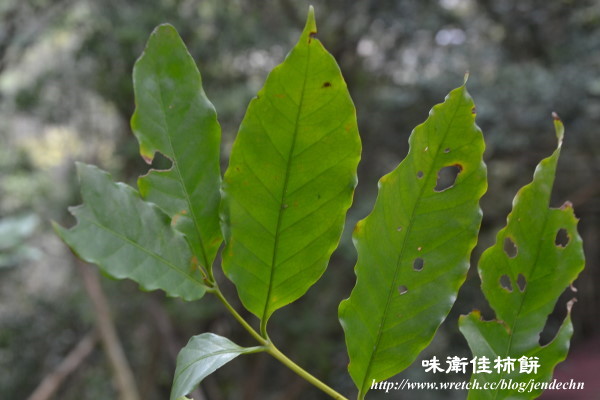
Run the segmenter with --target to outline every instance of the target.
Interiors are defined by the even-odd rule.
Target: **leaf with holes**
[[[241,347],[232,342],[226,338],[210,333],[203,333],[203,334],[192,337],[187,344],[180,352],[177,358],[177,364],[170,399],[175,400],[190,393],[204,378],[233,359],[242,354],[256,353],[266,349],[260,346],[247,348]]]
[[[157,151],[171,159],[172,165],[168,170],[152,170],[137,181],[141,195],[147,200],[155,203],[172,218],[175,226],[185,234],[200,266],[211,275],[211,267],[222,239],[220,231],[218,209],[220,198],[219,192],[221,179],[219,162],[220,140],[220,129],[214,108],[204,93],[200,75],[194,61],[174,28],[169,25],[160,25],[153,32],[142,55],[136,63],[133,74],[136,109],[131,121],[132,129],[140,144],[140,153],[149,164]]]
[[[484,144],[481,132],[475,124],[474,105],[464,86],[452,91],[443,103],[435,106],[426,122],[415,129],[409,139],[410,149],[407,156],[394,171],[381,178],[376,203],[370,215],[355,226],[354,240],[358,253],[358,261],[355,268],[357,283],[349,298],[340,304],[339,315],[345,334],[350,360],[349,371],[359,390],[359,399],[364,397],[373,380],[380,381],[391,377],[412,363],[419,353],[431,340],[436,330],[449,311],[468,270],[470,253],[476,243],[481,220],[481,213],[478,203],[487,186],[485,165],[482,160]]]
[[[93,166],[77,164],[84,205],[71,208],[71,213],[78,219],[78,224],[69,230],[54,224],[56,232],[73,250],[79,257],[88,262],[97,264],[106,273],[116,278],[129,278],[137,282],[146,290],[162,289],[170,296],[191,300],[201,298],[206,290],[201,274],[193,263],[193,255],[183,235],[170,227],[170,218],[154,205],[143,201],[134,189],[122,183],[114,183],[109,174]]]
[[[494,365],[496,359],[515,359],[515,371],[493,369],[491,374],[474,374],[472,378],[482,382],[498,382],[501,378],[525,385],[531,378],[540,383],[550,380],[555,366],[566,357],[572,332],[570,317],[571,302],[567,305],[568,313],[556,336],[549,344],[542,346],[538,343],[539,336],[560,295],[573,282],[584,267],[584,257],[581,239],[577,231],[577,220],[569,202],[558,209],[549,208],[552,187],[563,138],[563,125],[555,115],[555,127],[558,139],[558,146],[555,152],[538,165],[532,182],[518,192],[513,202],[513,209],[508,218],[506,227],[499,231],[495,245],[487,249],[482,255],[478,266],[484,294],[496,314],[497,321],[483,321],[478,311],[460,317],[459,326],[475,357],[481,358],[486,357]],[[516,390],[469,391],[469,399],[535,398],[542,392],[542,388],[520,393]],[[539,368],[522,373],[521,364],[525,367],[538,364]]]
[[[338,243],[343,228],[345,214],[352,201],[361,146],[357,128],[355,109],[337,64],[315,36],[316,28],[312,7],[306,25],[297,44],[285,60],[270,73],[264,87],[251,102],[232,149],[229,166],[224,178],[222,214],[226,245],[223,255],[223,270],[236,286],[243,305],[261,319],[261,330],[265,336],[267,320],[275,310],[299,298],[315,283],[325,270],[329,258]]]

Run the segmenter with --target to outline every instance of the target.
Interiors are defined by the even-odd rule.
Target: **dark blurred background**
[[[0,398],[25,400],[37,389],[35,400],[167,399],[177,352],[193,334],[209,331],[227,336],[243,346],[255,343],[210,295],[192,305],[164,297],[161,292],[141,293],[134,283],[101,278],[95,269],[79,263],[53,233],[49,221],[73,224],[65,208],[80,201],[73,165],[75,160],[96,164],[131,185],[146,169],[128,124],[134,105],[130,72],[154,26],[168,21],[177,28],[200,67],[206,92],[216,106],[223,129],[223,166],[248,102],[260,88],[271,68],[282,61],[302,30],[309,1],[214,0],[0,0]],[[354,387],[346,371],[347,359],[342,331],[337,319],[337,305],[353,288],[355,255],[349,233],[357,220],[366,216],[374,202],[377,178],[394,168],[407,152],[407,139],[413,127],[425,120],[431,107],[462,82],[465,71],[470,71],[468,87],[477,105],[477,121],[486,138],[489,189],[482,201],[484,216],[480,241],[473,255],[472,269],[452,311],[422,358],[471,355],[457,328],[457,317],[478,307],[488,319],[494,316],[480,291],[475,265],[482,251],[493,243],[496,232],[502,227],[517,189],[531,180],[535,165],[554,150],[556,144],[551,115],[555,110],[565,123],[566,135],[555,184],[553,207],[569,200],[574,204],[587,258],[586,268],[575,284],[579,292],[567,291],[560,299],[541,337],[542,343],[549,341],[566,314],[566,301],[577,296],[572,316],[575,329],[569,358],[557,368],[556,377],[586,381],[587,392],[549,393],[546,398],[590,399],[600,395],[596,373],[600,367],[600,281],[598,247],[600,223],[600,3],[596,0],[404,0],[314,1],[320,39],[338,61],[356,104],[364,149],[355,201],[342,242],[323,278],[301,300],[277,312],[271,320],[270,335],[287,355],[342,393],[355,397]],[[240,357],[206,379],[194,399],[321,399],[324,395],[264,354]],[[415,399],[466,398],[466,392],[422,392],[370,393],[372,398]],[[469,379],[458,374],[425,374],[419,360],[397,378],[449,381]],[[235,288],[220,275],[220,280],[230,298],[235,298]]]

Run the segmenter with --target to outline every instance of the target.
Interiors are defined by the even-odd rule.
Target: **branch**
[[[85,288],[92,302],[101,340],[113,372],[121,400],[140,400],[139,394],[132,371],[127,360],[110,314],[110,311],[107,299],[101,287],[97,272],[78,260],[77,263],[82,276]]]
[[[68,376],[72,374],[84,361],[93,351],[98,340],[98,335],[96,331],[92,331],[84,336],[55,369],[51,373],[46,376],[30,396],[26,400],[50,400]]]

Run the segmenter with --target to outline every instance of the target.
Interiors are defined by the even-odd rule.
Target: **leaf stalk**
[[[224,296],[215,281],[212,291],[227,309],[249,334],[253,337],[264,347],[265,351],[275,358],[298,375],[334,399],[341,400],[349,400],[295,363],[284,354],[266,337],[260,335],[235,309]]]

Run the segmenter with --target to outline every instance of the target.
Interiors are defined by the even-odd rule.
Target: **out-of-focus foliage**
[[[516,189],[528,182],[537,161],[555,147],[549,130],[551,111],[559,112],[568,132],[552,198],[569,199],[577,210],[588,266],[576,284],[580,301],[572,316],[576,331],[573,347],[600,334],[595,317],[600,306],[599,288],[600,192],[600,71],[600,4],[594,0],[422,0],[368,0],[352,2],[333,0],[312,2],[322,19],[319,37],[337,59],[357,107],[364,154],[350,225],[367,214],[375,199],[377,178],[393,168],[406,153],[409,130],[425,118],[428,109],[470,72],[469,91],[478,101],[478,121],[489,144],[485,155],[493,197],[484,196],[481,249],[493,244],[493,233],[503,226]],[[119,180],[130,180],[143,167],[127,124],[134,108],[131,70],[153,26],[169,21],[177,28],[202,71],[207,94],[215,104],[223,130],[223,150],[227,156],[247,103],[297,38],[309,1],[183,0],[5,0],[0,2],[0,219],[34,213],[43,221],[65,219],[64,206],[78,203],[74,193],[73,159],[101,165]],[[94,320],[80,290],[73,263],[43,222],[24,243],[41,252],[42,258],[0,271],[0,369],[11,373],[0,378],[0,392],[12,398],[26,398],[37,382],[59,362]],[[166,398],[175,361],[164,338],[176,339],[178,349],[191,334],[209,330],[246,345],[235,324],[208,302],[201,309],[138,294],[134,286],[106,281],[117,325],[140,386],[147,400]],[[288,321],[269,333],[300,364],[340,389],[354,390],[347,374],[342,332],[335,317],[339,301],[350,293],[355,258],[347,231],[344,250],[334,254],[334,263],[304,299],[278,312]],[[208,398],[317,398],[321,396],[260,354],[240,360],[239,369],[227,366],[203,383]],[[469,354],[455,327],[456,315],[468,312],[478,300],[479,281],[473,268],[449,318],[454,327],[443,326],[425,357]],[[99,350],[59,394],[62,399],[114,398],[105,359]],[[559,302],[555,318],[551,318],[542,336],[551,337],[564,318],[564,302]],[[424,399],[462,397],[462,393],[421,393]],[[406,377],[424,377],[419,366],[404,371]],[[165,315],[172,320],[171,336],[162,328]],[[314,333],[312,344],[297,339],[307,331]],[[31,344],[30,350],[14,353],[26,343]],[[487,304],[478,304],[488,318]]]
[[[5,218],[0,221],[0,268],[14,266],[39,257],[40,253],[37,249],[26,244],[25,242],[35,231],[39,224],[39,217],[33,213]]]

